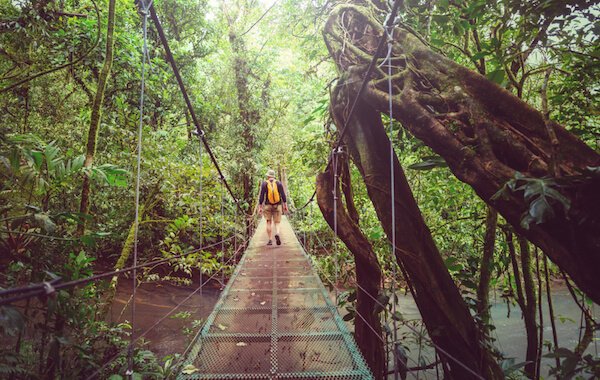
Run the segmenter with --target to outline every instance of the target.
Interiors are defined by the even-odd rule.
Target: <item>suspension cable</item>
[[[199,190],[198,203],[199,201],[198,212],[199,216],[198,221],[199,245],[201,250],[203,245],[203,204],[202,200],[203,194],[203,151],[202,136],[205,132],[196,130],[191,132],[198,137],[198,148],[199,170],[199,184],[198,186]],[[203,261],[203,257],[201,253],[198,258],[199,276],[200,307],[202,307],[203,293],[202,289],[203,279],[203,273],[202,269]]]
[[[223,183],[231,197],[235,200],[237,199],[225,178],[214,153],[210,147],[195,112],[179,71],[163,29],[154,7],[152,4],[150,7],[150,14],[153,21],[162,44],[164,48],[167,60],[170,64],[187,107],[197,132],[204,146],[219,175],[222,179]],[[245,212],[237,201],[236,204],[240,211],[245,214]]]
[[[387,34],[384,29],[383,35],[380,38],[377,48],[368,67],[360,87],[354,99],[349,112],[343,124],[342,128],[333,149],[339,148],[342,145],[344,136],[347,132],[349,125],[359,100],[367,85],[370,79],[370,76],[375,67],[377,62],[384,50],[383,50],[386,45],[387,38]],[[402,0],[395,0],[393,7],[384,25],[385,28],[391,27],[394,23],[401,1]],[[325,170],[331,165],[331,155]]]
[[[224,208],[224,197],[223,190],[224,178],[222,177],[220,178],[221,198],[221,205],[220,232],[220,236],[223,237],[224,233],[224,225],[225,221]],[[224,263],[225,253],[224,244],[221,244],[221,265],[222,267]],[[224,287],[225,285],[225,273],[226,272],[222,271],[221,282],[221,286]]]
[[[355,310],[355,314],[361,318],[369,329],[385,346],[387,352],[387,344],[385,341],[375,329],[361,313],[357,310]],[[319,274],[327,279],[327,281],[332,282],[330,278],[323,270],[323,269],[315,265],[311,261],[311,267],[316,270]],[[384,306],[376,299],[369,293],[367,294],[376,301],[380,305],[385,309],[386,307]],[[406,359],[411,361],[418,366],[418,362],[411,358],[407,356]],[[398,358],[397,356],[397,352],[394,350],[393,354],[397,362]],[[313,230],[313,235],[315,235],[318,239],[318,237]],[[305,247],[305,251],[308,252],[306,248]],[[322,244],[320,240],[318,241]]]
[[[333,168],[333,189],[332,193],[333,201],[334,225],[334,234],[333,247],[334,255],[333,255],[335,267],[335,282],[334,286],[336,303],[338,302],[338,292],[337,287],[339,279],[339,252],[337,242],[338,233],[337,212],[337,206],[338,196],[337,192],[338,176],[338,170],[339,154],[341,154],[341,148],[337,148],[332,152]]]
[[[141,0],[142,26],[143,39],[142,52],[141,81],[140,89],[138,134],[137,149],[136,175],[135,192],[134,235],[133,260],[132,291],[131,316],[131,324],[132,328],[130,349],[128,351],[128,368],[126,372],[126,376],[132,376],[134,363],[133,360],[133,344],[135,336],[136,297],[137,287],[137,270],[138,246],[139,218],[140,189],[141,167],[142,140],[143,132],[144,102],[145,78],[146,59],[148,56],[147,33],[147,25],[149,8],[152,6],[153,1]]]
[[[384,29],[387,37],[388,53],[386,59],[388,71],[389,126],[390,137],[389,142],[390,168],[390,186],[391,208],[391,254],[392,278],[391,285],[393,297],[392,298],[392,309],[393,341],[397,342],[396,304],[395,300],[396,288],[396,281],[397,275],[395,253],[396,242],[395,197],[395,184],[394,161],[395,153],[391,136],[393,136],[393,105],[392,98],[393,94],[392,81],[392,63],[393,37],[394,25],[392,19],[392,24]],[[394,361],[394,379],[398,380],[399,374],[397,361]],[[395,346],[391,348],[395,351]]]

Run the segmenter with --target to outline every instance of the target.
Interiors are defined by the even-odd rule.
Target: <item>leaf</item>
[[[76,172],[80,170],[83,166],[85,160],[85,156],[83,155],[79,155],[81,156],[78,156],[71,161],[70,170],[72,172]]]
[[[433,15],[432,18],[433,21],[439,24],[445,24],[449,22],[449,16],[445,15]]]
[[[349,294],[347,301],[348,299],[348,302],[354,302],[356,300],[357,296],[357,292],[355,290],[353,291]]]
[[[505,360],[501,363],[501,368],[505,376],[507,376],[512,373],[524,367],[531,362],[526,361],[524,362],[520,362],[515,364],[515,360],[514,358],[510,358]]]
[[[571,201],[555,188],[559,186],[553,178],[529,178],[516,171],[514,179],[509,180],[491,199],[508,198],[508,192],[523,191],[523,199],[530,204],[527,211],[522,214],[521,221],[521,226],[528,230],[531,223],[541,224],[556,216],[555,209],[556,203],[561,205],[565,213],[570,209]]]
[[[505,81],[505,73],[504,69],[497,69],[495,70],[490,72],[486,74],[486,77],[491,81],[496,83],[500,85]]]
[[[575,323],[577,322],[572,318],[564,316],[559,316],[561,315],[557,316],[557,317],[561,323],[565,324],[566,322]]]
[[[190,375],[200,371],[199,370],[199,369],[194,366],[195,365],[189,364],[182,368],[182,373],[186,375]]]
[[[43,229],[45,232],[50,234],[54,232],[56,228],[56,224],[53,221],[47,214],[43,213],[38,213],[33,215],[36,225]]]
[[[225,331],[227,328],[228,327],[222,324],[218,324],[217,326],[221,331]]]
[[[387,305],[389,302],[390,298],[388,295],[384,294],[379,294],[377,298],[377,302],[382,305]]]
[[[91,178],[105,183],[112,186],[124,187],[127,186],[127,181],[129,174],[129,172],[123,169],[119,168],[114,165],[110,164],[104,164],[97,167],[93,167],[89,170],[89,174]]]
[[[538,224],[542,223],[548,220],[554,216],[554,212],[551,206],[546,197],[541,196],[536,199],[530,204],[529,213],[532,217],[534,221]]]
[[[30,153],[30,157],[33,159],[34,167],[39,171],[43,162],[43,153],[38,151],[31,151]]]
[[[416,170],[430,170],[437,167],[446,167],[448,166],[446,162],[443,158],[439,157],[435,158],[433,158],[414,164],[408,166],[409,169]]]
[[[473,55],[471,58],[473,61],[477,61],[481,59],[490,54],[490,52],[486,51],[482,51]]]

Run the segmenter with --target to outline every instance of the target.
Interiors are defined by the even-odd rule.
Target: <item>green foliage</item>
[[[569,211],[570,205],[570,201],[557,190],[559,186],[556,180],[550,177],[542,178],[530,178],[523,176],[520,172],[515,172],[515,178],[509,181],[494,195],[493,199],[497,199],[501,197],[505,198],[509,196],[509,192],[523,192],[523,196],[529,207],[528,211],[524,213],[521,219],[521,226],[528,230],[531,223],[540,224],[550,220],[555,217],[556,213],[555,209],[559,205],[565,214]]]
[[[0,1],[0,11],[10,30],[0,34],[0,89],[34,75],[81,58],[77,65],[45,75],[0,94],[0,251],[0,286],[7,287],[47,280],[55,274],[67,279],[77,279],[114,266],[122,250],[134,217],[132,174],[135,170],[142,41],[139,12],[131,2],[118,2],[113,73],[107,84],[95,165],[83,171],[85,134],[101,61],[104,41],[106,3],[87,0],[57,2]],[[314,176],[324,168],[336,130],[330,124],[328,86],[336,74],[320,34],[323,21],[334,2],[281,0],[255,25],[266,9],[262,2],[225,1],[216,6],[205,0],[156,1],[155,5],[201,125],[243,209],[252,213],[259,181],[267,168],[286,171],[292,206],[302,206],[314,192]],[[493,0],[434,1],[414,0],[405,2],[400,19],[454,61],[475,69],[540,108],[541,74],[552,68],[547,92],[551,117],[596,147],[600,130],[598,118],[598,6],[588,2]],[[203,148],[202,157],[173,74],[151,27],[146,82],[141,180],[141,202],[144,210],[139,229],[139,262],[168,258],[214,244],[235,233],[243,240],[242,215],[235,215],[235,206],[226,195],[223,215],[220,208],[224,190]],[[411,186],[448,269],[473,309],[484,230],[485,206],[469,188],[454,177],[442,159],[394,124],[395,148]],[[59,318],[67,321],[63,331],[47,329],[48,340],[61,347],[60,355],[76,377],[86,377],[103,359],[126,346],[131,326],[106,324],[98,314],[103,292],[102,285],[89,285],[49,300],[49,327]],[[293,220],[298,232],[307,236],[307,246],[326,283],[351,286],[355,280],[352,255],[332,237],[332,231],[312,204]],[[545,222],[568,212],[570,206],[560,192],[571,184],[544,178],[520,177],[508,182],[498,196],[523,196],[529,205],[523,217],[523,227]],[[222,254],[219,247],[201,250],[141,274],[140,281],[168,281],[187,284],[196,270],[210,276],[221,269],[221,259],[232,256],[231,243]],[[350,169],[361,228],[372,244],[387,280],[391,277],[393,256],[357,168]],[[39,375],[29,359],[46,355],[39,341],[25,341],[20,355],[0,353],[0,372],[29,378]],[[161,363],[143,347],[136,349],[136,377],[165,378],[179,372],[177,355],[169,356]],[[504,274],[509,266],[506,243],[497,238],[494,265],[498,278],[492,279],[510,299],[514,282]],[[0,310],[0,328],[17,335],[30,320],[5,307]],[[387,292],[378,311],[388,334],[393,319],[421,329],[422,325],[391,313],[392,294]],[[83,175],[93,178],[90,215],[80,215],[78,204]],[[102,376],[117,378],[125,377],[126,360],[123,353]],[[355,292],[340,297],[346,320],[354,319]],[[594,359],[581,359],[575,368],[593,374]],[[91,230],[86,236],[76,236],[76,226],[84,219]],[[503,368],[514,375],[521,364],[507,361]],[[420,343],[421,335],[411,332],[402,337]],[[247,96],[242,93],[239,81],[245,81]],[[573,365],[563,355],[563,364]]]
[[[514,374],[521,369],[525,367],[528,363],[529,362],[523,362],[515,363],[515,359],[513,358],[509,358],[504,360],[499,364],[501,364],[501,368],[503,372],[506,377],[509,377]]]
[[[409,169],[418,170],[429,170],[438,167],[447,167],[447,164],[444,159],[438,156],[431,156],[426,158],[425,156],[424,161],[407,166]]]
[[[594,358],[591,354],[584,355],[580,355],[570,349],[562,347],[558,347],[551,353],[544,355],[544,357],[551,358],[560,358],[560,367],[552,369],[550,373],[562,379],[568,379],[578,378],[582,375],[586,376],[591,375],[590,379],[600,376],[600,361],[598,358]]]
[[[92,273],[92,269],[91,265],[96,259],[92,257],[88,257],[84,251],[80,251],[76,256],[73,252],[69,254],[69,261],[65,264],[65,269],[68,274],[68,278],[72,280],[76,280],[82,278],[89,277]]]

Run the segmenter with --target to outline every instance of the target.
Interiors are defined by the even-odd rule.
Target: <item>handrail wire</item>
[[[396,294],[397,261],[395,257],[396,237],[395,186],[394,159],[395,155],[392,138],[390,137],[389,142],[390,166],[390,186],[391,208],[391,236],[392,272],[392,281],[391,285],[393,294]],[[392,63],[393,41],[393,21],[391,26],[385,28],[385,33],[387,37],[388,53],[386,59],[388,70],[388,83],[389,115],[389,132],[391,137],[393,135],[393,108],[392,97],[393,93],[392,80]],[[397,342],[396,304],[395,299],[393,299],[392,306],[393,341]],[[396,360],[394,362],[394,379],[398,380],[399,377],[398,364]],[[393,351],[396,351],[394,342]]]
[[[295,212],[298,212],[302,210],[308,206],[314,199],[316,195],[316,190],[314,190],[313,193],[310,198],[304,205],[299,208],[297,208],[293,211]]]
[[[163,321],[186,302],[195,294],[199,291],[211,280],[220,272],[224,271],[226,265],[227,265],[236,257],[234,253],[227,261],[222,267],[197,288],[192,292],[185,298],[172,308],[164,315],[160,318],[151,326],[138,336],[130,343],[126,349],[129,350],[133,344],[134,344],[140,339],[148,334],[152,330],[158,326]],[[88,380],[95,378],[99,373],[117,358],[121,354],[125,351],[125,348],[120,350],[92,374],[85,379]],[[247,239],[246,242],[247,242],[251,239]]]
[[[482,380],[486,379],[467,366],[458,359],[453,356],[446,351],[437,344],[429,337],[424,335],[413,328],[409,325],[405,324],[405,326],[412,330],[415,333],[429,341],[432,345],[444,355],[455,362],[475,376]],[[374,297],[365,289],[357,283],[357,287],[365,293],[376,302],[379,306],[386,308],[387,306],[382,304],[381,302]]]
[[[181,254],[166,258],[150,261],[146,263],[117,270],[106,272],[80,279],[70,281],[53,285],[52,282],[43,282],[25,287],[8,289],[6,292],[10,294],[21,291],[26,292],[31,292],[16,296],[0,299],[0,306],[13,303],[25,299],[43,295],[49,295],[59,290],[74,287],[85,283],[92,282],[109,277],[133,271],[133,270],[156,265],[162,264],[169,261],[187,256],[200,251],[218,246],[224,242],[232,240],[233,236],[228,238],[201,248],[197,248]],[[0,291],[0,297],[4,296],[4,291]]]
[[[418,331],[418,330],[407,324],[403,324],[408,328],[416,334],[428,341],[431,345],[435,347],[439,352],[458,364],[466,370],[478,378],[478,379],[485,380],[483,377],[467,366],[438,345],[429,337]],[[358,289],[366,294],[376,303],[383,308],[386,309],[387,305],[382,304],[379,300],[372,295],[363,287],[360,284],[356,283]],[[371,331],[375,333],[373,326],[369,324],[363,316],[357,311],[355,311],[358,316],[366,323]],[[328,277],[322,270],[322,269],[316,266],[313,266],[318,272],[326,277]],[[393,356],[397,358],[397,353],[394,348],[393,352]],[[411,360],[416,363],[414,359],[407,357],[407,360]],[[379,337],[382,342],[386,344],[383,338]],[[391,342],[395,344],[397,341]]]
[[[355,310],[355,314],[359,316],[363,320],[367,326],[379,340],[387,346],[386,342],[379,334],[375,329],[358,310]],[[326,278],[328,282],[332,283],[331,278],[325,273],[323,269],[317,266],[311,260],[311,267],[316,270],[318,274]],[[413,359],[407,356],[406,359],[412,361],[417,367],[419,363]],[[396,351],[394,350],[393,354],[398,360]],[[322,245],[322,241],[318,240],[321,244],[322,248],[327,249]],[[304,250],[308,253],[306,245],[304,246]],[[298,236],[294,230],[294,233],[298,239]],[[314,232],[313,230],[313,235],[317,235]],[[373,296],[369,294],[370,298]]]

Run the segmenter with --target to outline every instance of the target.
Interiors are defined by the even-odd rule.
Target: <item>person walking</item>
[[[261,182],[258,211],[265,217],[267,223],[268,245],[272,245],[272,223],[275,223],[275,240],[277,245],[281,245],[280,230],[281,215],[288,211],[286,195],[282,183],[275,179],[275,174],[274,170],[268,169],[266,176],[266,181]]]

